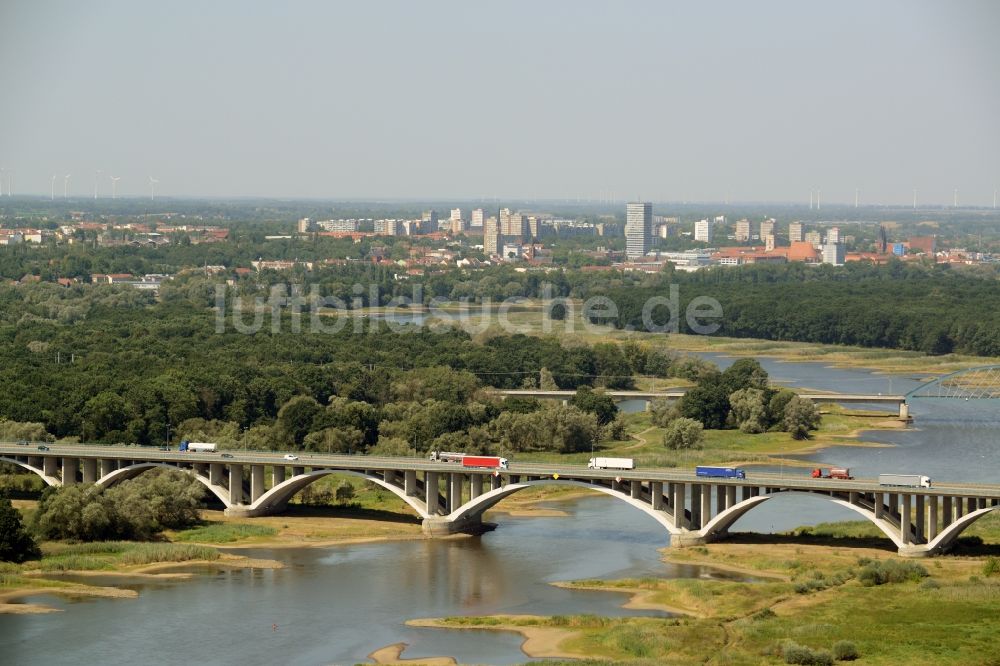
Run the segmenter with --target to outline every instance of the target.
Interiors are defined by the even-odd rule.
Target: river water
[[[557,504],[568,516],[531,518],[494,515],[499,529],[477,538],[368,544],[314,549],[243,549],[241,554],[283,561],[286,569],[231,572],[210,567],[190,580],[162,582],[112,581],[140,592],[137,600],[72,600],[42,595],[25,599],[58,607],[66,612],[43,615],[0,616],[0,664],[132,664],[141,659],[144,663],[257,664],[337,664],[363,662],[371,651],[399,641],[410,644],[403,657],[455,656],[461,663],[506,664],[525,662],[518,635],[498,632],[437,630],[404,626],[405,619],[454,615],[523,614],[630,614],[621,608],[624,596],[609,593],[562,590],[549,582],[587,578],[723,576],[708,569],[663,564],[657,552],[669,539],[651,518],[611,498],[595,496]],[[863,439],[891,445],[884,448],[834,447],[801,457],[819,464],[848,466],[860,477],[888,471],[927,474],[939,480],[995,482],[1000,407],[993,401],[975,402],[917,399],[910,404],[916,422],[906,430],[867,432]],[[760,359],[774,383],[849,393],[905,393],[921,383],[918,377],[876,374],[862,369],[833,369],[818,363],[792,363]],[[740,520],[733,530],[774,531],[822,521],[856,519],[856,514],[820,499],[797,496],[772,499]],[[734,359],[704,353],[724,368]],[[780,473],[806,474],[801,467]]]

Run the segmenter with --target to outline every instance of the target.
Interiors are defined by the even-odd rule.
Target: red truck
[[[508,459],[495,456],[477,456],[465,455],[462,460],[463,467],[470,468],[508,469]]]
[[[848,480],[853,479],[848,468],[833,467],[829,469],[829,473],[824,473],[824,470],[820,468],[813,469],[811,475],[812,478],[824,478]]]

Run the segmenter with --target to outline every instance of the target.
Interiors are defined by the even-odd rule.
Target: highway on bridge
[[[214,452],[197,452],[160,449],[149,447],[40,443],[21,444],[7,442],[0,444],[0,456],[63,456],[166,463],[217,463],[358,470],[414,470],[440,472],[475,471],[455,463],[441,462],[413,457],[381,457],[361,455],[336,455],[296,452],[225,450]],[[694,483],[709,481],[713,483],[740,486],[794,487],[818,491],[860,491],[886,490],[876,479],[837,480],[810,478],[806,468],[801,468],[801,474],[779,474],[755,472],[752,465],[743,466],[747,473],[747,479],[711,478],[695,476],[694,471],[674,468],[639,468],[632,470],[595,470],[579,464],[540,462],[520,462],[508,456],[510,468],[501,474],[544,477],[556,475],[581,479],[612,479]],[[919,489],[924,495],[969,495],[1000,499],[1000,485],[934,481],[932,488]],[[286,455],[296,456],[295,460],[285,459]]]

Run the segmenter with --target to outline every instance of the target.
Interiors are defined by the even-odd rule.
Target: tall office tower
[[[471,227],[477,227],[481,228],[484,226],[485,214],[483,208],[479,208],[473,210],[471,214]]]
[[[502,249],[502,243],[498,217],[490,217],[484,221],[484,252],[488,257],[497,256]]]
[[[428,230],[424,233],[437,231],[438,227],[438,214],[434,209],[423,213],[422,219],[423,225],[421,225],[422,229],[426,226]]]
[[[801,222],[793,222],[789,224],[789,242],[801,242],[803,239],[803,226]]]
[[[827,234],[827,244],[837,244],[841,242],[840,230],[839,227],[832,227]]]
[[[760,232],[760,237],[763,241],[768,235],[774,235],[774,231],[776,222],[773,218],[769,218],[761,221]]]
[[[697,241],[711,243],[712,241],[714,229],[713,228],[713,221],[708,219],[703,219],[695,223],[694,240]]]
[[[456,218],[453,216],[450,220],[450,229],[452,234],[457,234],[464,233],[467,229],[466,223],[460,216]]]
[[[460,208],[451,209],[450,214],[450,221],[461,220],[462,218],[462,212]]]
[[[625,231],[626,241],[626,254],[629,259],[643,258],[649,251],[651,247],[652,225],[652,204],[647,202],[627,202]]]
[[[738,242],[746,242],[750,240],[751,234],[751,226],[750,221],[746,219],[743,219],[736,222],[735,239]]]

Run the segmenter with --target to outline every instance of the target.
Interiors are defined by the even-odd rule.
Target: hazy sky
[[[0,167],[15,171],[15,192],[49,194],[51,174],[70,175],[70,196],[92,195],[95,170],[102,169],[101,194],[110,193],[109,172],[121,177],[118,194],[149,194],[148,175],[159,177],[158,192],[175,196],[596,198],[723,201],[808,201],[810,190],[821,189],[823,202],[853,202],[857,187],[863,203],[909,203],[915,187],[921,202],[951,203],[955,187],[961,204],[991,205],[1000,174],[1000,2],[889,0],[710,2],[233,2],[68,2],[0,0]]]

